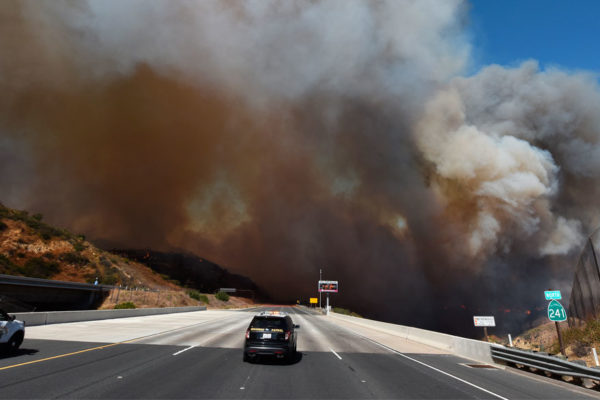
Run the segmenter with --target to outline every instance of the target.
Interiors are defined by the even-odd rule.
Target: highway
[[[271,399],[329,398],[342,399],[384,398],[405,399],[512,399],[531,398],[542,399],[599,398],[598,392],[543,377],[500,368],[474,368],[467,365],[477,363],[419,344],[378,332],[372,332],[351,323],[343,323],[299,307],[271,307],[290,313],[295,323],[300,325],[297,358],[291,363],[267,359],[254,363],[242,362],[242,349],[245,331],[256,310],[240,311],[207,311],[29,327],[22,347],[16,355],[0,358],[0,398],[99,398],[122,399],[230,398]]]

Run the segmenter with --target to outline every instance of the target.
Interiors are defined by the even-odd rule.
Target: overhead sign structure
[[[558,322],[565,321],[567,318],[566,312],[563,306],[558,301],[554,300],[553,300],[549,303],[548,308],[548,317],[551,321]]]
[[[320,280],[318,283],[318,291],[321,292],[330,292],[337,293],[338,291],[338,281],[332,281]]]
[[[547,300],[558,300],[562,299],[561,294],[562,293],[558,290],[553,290],[555,291],[546,291],[544,292],[546,301]]]
[[[317,304],[318,302],[318,298],[312,298],[311,296],[310,300],[310,304]]]
[[[495,320],[494,316],[475,316],[473,317],[474,321],[474,326],[477,327],[495,327]]]

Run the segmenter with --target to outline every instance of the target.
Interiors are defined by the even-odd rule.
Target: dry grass
[[[114,289],[101,305],[99,309],[113,309],[116,304],[130,301],[135,304],[136,308],[152,308],[177,307],[206,305],[208,309],[220,309],[256,307],[256,305],[252,300],[244,298],[231,296],[228,302],[224,302],[217,300],[214,294],[205,294],[209,300],[208,306],[203,302],[192,299],[185,290],[166,290],[154,291]]]

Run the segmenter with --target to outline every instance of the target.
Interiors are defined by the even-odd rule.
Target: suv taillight
[[[286,331],[285,334],[285,339],[286,341],[289,340],[290,336],[291,331],[290,333],[290,331]]]
[[[247,339],[251,338],[250,337],[250,331],[248,328],[245,335],[246,340]]]

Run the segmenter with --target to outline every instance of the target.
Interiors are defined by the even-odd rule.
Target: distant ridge
[[[189,253],[169,252],[161,252],[148,249],[113,249],[112,252],[144,264],[164,277],[184,286],[192,287],[204,292],[214,292],[221,288],[235,288],[241,290],[235,295],[246,297],[253,297],[265,299],[265,295],[260,289],[250,278],[237,274],[231,273],[226,269],[210,261]]]

